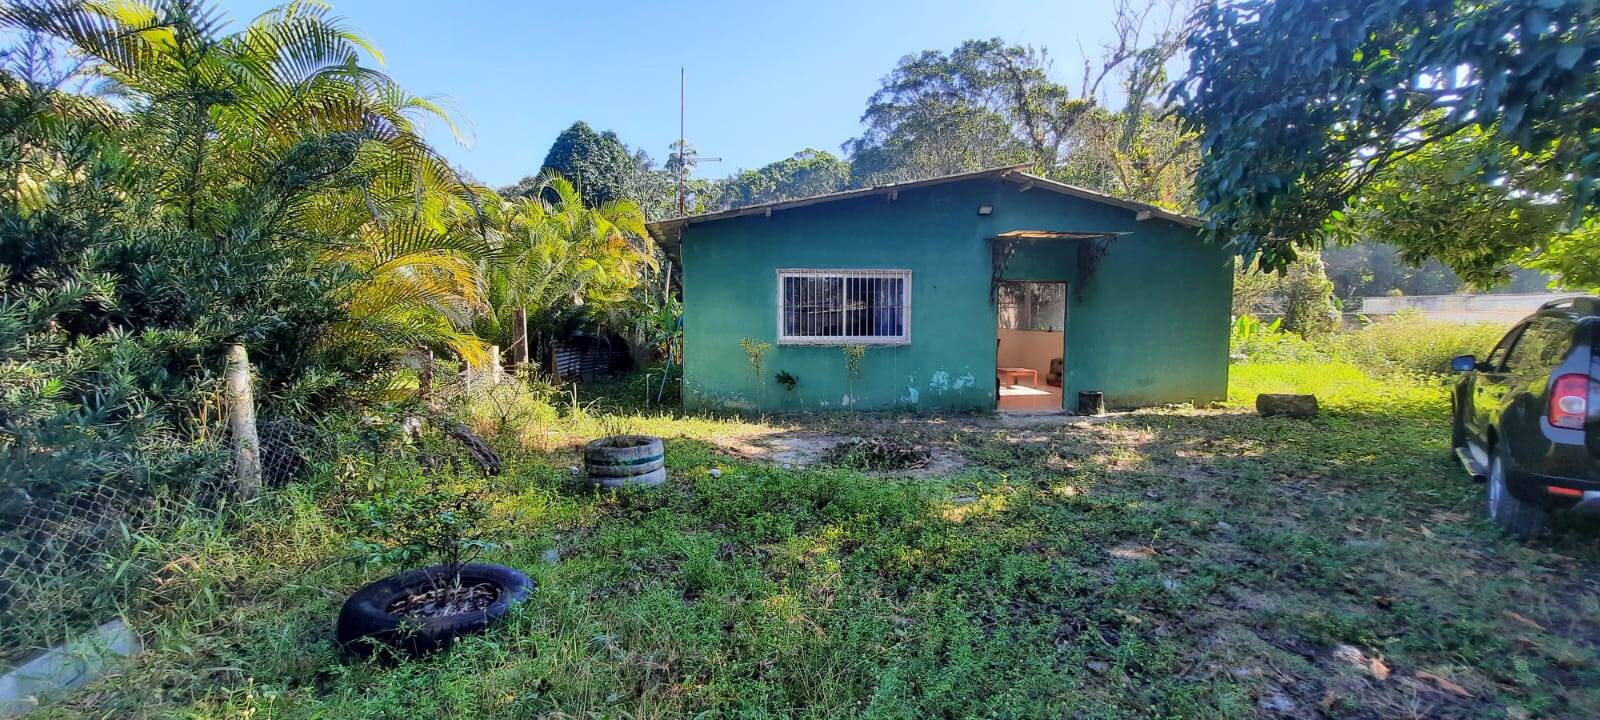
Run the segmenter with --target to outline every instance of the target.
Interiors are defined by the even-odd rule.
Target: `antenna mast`
[[[678,147],[678,213],[680,217],[686,216],[686,161],[685,152],[686,148],[685,133],[686,80],[686,69],[680,65],[680,131]]]
[[[678,177],[677,199],[678,203],[678,216],[682,217],[687,215],[686,201],[687,197],[687,174],[689,158],[685,130],[686,84],[686,69],[680,65],[680,133],[677,147]],[[719,162],[722,158],[696,158],[694,162]]]

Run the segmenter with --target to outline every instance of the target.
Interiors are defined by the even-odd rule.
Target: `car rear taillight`
[[[1569,374],[1558,377],[1553,383],[1548,412],[1548,419],[1552,426],[1573,429],[1582,429],[1588,409],[1588,386],[1590,381],[1587,375]]]

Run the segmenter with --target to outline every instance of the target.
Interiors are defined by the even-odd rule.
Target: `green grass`
[[[945,717],[1223,718],[1259,716],[1264,699],[1291,702],[1306,717],[1412,717],[1600,716],[1600,596],[1587,578],[1600,562],[1593,522],[1565,519],[1552,539],[1525,545],[1505,539],[1480,518],[1481,492],[1447,459],[1446,396],[1438,382],[1395,375],[1378,382],[1350,365],[1235,366],[1226,408],[1144,411],[1093,424],[1010,427],[985,418],[835,417],[785,420],[792,426],[663,415],[632,420],[636,428],[667,436],[671,483],[654,492],[597,493],[573,482],[574,444],[598,431],[599,421],[580,417],[528,441],[523,430],[502,439],[510,469],[491,485],[499,510],[515,516],[520,530],[493,559],[526,570],[540,588],[511,620],[439,657],[387,667],[342,659],[329,643],[332,616],[350,590],[391,570],[349,564],[341,501],[327,481],[277,492],[249,510],[232,533],[202,519],[183,520],[138,546],[161,571],[128,615],[152,646],[129,671],[99,683],[43,717],[423,718],[428,717]],[[732,457],[728,437],[805,430],[855,436],[886,429],[966,459],[961,467],[899,479],[820,465],[792,466]],[[1262,419],[1247,410],[1257,391],[1316,391],[1325,412],[1315,420]],[[1389,669],[1386,680],[1335,656],[1347,644]],[[1454,694],[1431,677],[1457,684],[1471,697]]]

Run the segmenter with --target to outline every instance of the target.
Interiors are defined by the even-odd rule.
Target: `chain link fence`
[[[38,474],[28,468],[42,466],[60,447],[32,447],[29,462],[4,465],[7,476],[0,483],[0,668],[17,663],[32,653],[112,619],[127,608],[141,585],[161,569],[150,562],[161,555],[139,548],[140,543],[157,541],[179,521],[197,517],[221,523],[226,520],[225,508],[236,502],[234,452],[226,411],[228,403],[218,395],[218,404],[187,429],[186,441],[107,446],[121,453],[74,466],[87,471]],[[271,490],[304,479],[355,447],[340,446],[342,441],[361,443],[363,436],[415,431],[427,414],[485,471],[498,472],[499,459],[473,432],[471,425],[513,423],[525,406],[525,382],[513,382],[516,372],[494,368],[466,371],[421,353],[411,367],[423,386],[391,388],[388,398],[417,397],[433,409],[396,426],[394,418],[332,430],[301,419],[273,414],[269,402],[256,425],[261,486]],[[475,422],[456,422],[453,412],[475,400],[488,411]],[[382,441],[369,438],[375,452]]]
[[[231,499],[231,439],[224,424],[217,422],[173,458],[170,448],[155,448],[160,458],[143,457],[136,447],[97,474],[65,482],[9,476],[0,488],[0,668],[26,658],[29,654],[111,619],[126,608],[136,589],[156,568],[146,566],[151,554],[139,552],[138,544],[158,535],[182,513],[214,514]],[[305,477],[316,463],[334,452],[326,433],[305,422],[289,418],[271,418],[258,424],[263,483],[272,488]],[[152,461],[163,463],[168,471],[157,476],[145,470]]]

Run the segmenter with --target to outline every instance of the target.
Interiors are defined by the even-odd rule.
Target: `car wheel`
[[[1491,460],[1488,484],[1488,513],[1491,519],[1507,533],[1520,539],[1529,539],[1536,536],[1543,529],[1548,513],[1546,509],[1516,498],[1509,490],[1502,453],[1497,448]]]

